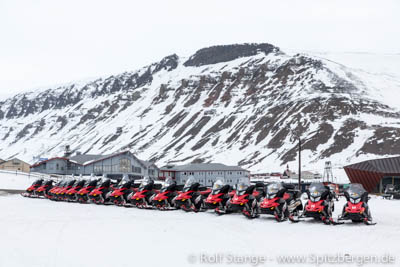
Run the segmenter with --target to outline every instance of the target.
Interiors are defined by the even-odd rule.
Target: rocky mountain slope
[[[338,166],[367,158],[391,155],[400,155],[400,110],[380,96],[379,75],[361,72],[331,61],[302,54],[288,55],[271,44],[244,44],[237,45],[217,46],[201,49],[189,58],[181,58],[175,54],[166,57],[160,61],[137,71],[124,73],[84,84],[77,84],[17,95],[0,103],[0,159],[16,156],[33,163],[37,158],[61,155],[65,145],[70,145],[73,150],[85,153],[108,153],[129,149],[141,158],[155,160],[158,164],[217,161],[228,164],[237,164],[254,171],[265,171],[280,170],[288,163],[295,167],[298,136],[303,140],[303,161],[306,169],[320,168],[328,159]],[[390,84],[396,88],[398,80]]]

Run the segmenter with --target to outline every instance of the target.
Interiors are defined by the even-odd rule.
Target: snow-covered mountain
[[[254,171],[266,171],[281,170],[287,163],[294,168],[297,160],[297,135],[304,141],[302,159],[306,169],[320,169],[326,160],[331,160],[337,166],[360,160],[390,155],[400,155],[400,105],[396,105],[400,86],[400,79],[355,69],[315,56],[300,54],[288,55],[271,44],[243,44],[210,47],[199,50],[189,58],[181,58],[176,55],[170,55],[158,62],[139,70],[92,81],[16,95],[0,103],[0,159],[16,156],[32,162],[34,157],[46,157],[62,155],[65,145],[70,145],[73,150],[85,153],[108,153],[129,149],[141,158],[155,160],[160,165],[167,163],[207,162],[213,161],[240,165]]]

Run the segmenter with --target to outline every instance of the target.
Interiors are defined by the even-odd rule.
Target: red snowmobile
[[[339,218],[339,220],[350,220],[355,223],[362,222],[368,225],[373,225],[377,224],[373,222],[369,207],[367,203],[369,198],[368,193],[361,184],[351,184],[344,193],[347,201],[343,208],[342,214]]]
[[[21,195],[25,197],[37,197],[36,192],[37,189],[42,185],[44,180],[42,179],[38,179],[33,182],[31,186],[26,189],[26,192],[22,193]]]
[[[53,187],[53,180],[46,180],[40,187],[36,189],[36,195],[39,197],[45,197],[47,198],[48,193]]]
[[[214,183],[214,184],[211,192],[203,202],[202,208],[206,210],[211,209],[213,209],[217,214],[221,215],[226,213],[226,205],[228,201],[232,195],[230,194],[231,186],[227,184],[226,184],[220,179]]]
[[[130,199],[130,204],[139,208],[152,208],[151,204],[152,202],[152,197],[157,192],[153,190],[154,188],[154,180],[148,177],[145,177],[136,192],[132,192],[128,197],[129,201]]]
[[[56,196],[57,200],[63,201],[67,200],[66,192],[72,188],[76,181],[76,180],[72,179],[74,180],[66,180],[63,187],[59,189],[56,193]]]
[[[98,181],[97,179],[95,180],[88,180],[84,186],[76,193],[77,201],[77,202],[82,203],[88,203],[89,199],[88,195],[97,185]]]
[[[333,221],[332,214],[334,210],[334,197],[331,192],[329,187],[324,185],[323,183],[312,183],[309,188],[306,192],[308,196],[308,201],[304,209],[302,217],[311,217],[315,219],[320,220],[326,224],[331,224],[335,225],[340,223]]]
[[[169,210],[176,209],[175,204],[173,200],[177,195],[177,185],[175,181],[170,178],[168,178],[158,193],[152,198],[152,202],[153,206],[154,207],[160,210]]]
[[[58,200],[58,194],[66,185],[67,181],[63,180],[57,182],[55,186],[53,187],[48,191],[47,198],[51,200]]]
[[[200,210],[202,203],[202,195],[200,191],[200,184],[192,177],[187,180],[187,181],[184,186],[182,191],[178,193],[178,194],[173,200],[176,206],[188,212],[188,211],[192,211],[197,212]]]
[[[298,218],[300,214],[303,209],[302,203],[300,198],[301,194],[299,191],[294,191],[294,187],[289,185],[285,185],[282,183],[275,182],[268,185],[266,191],[266,196],[259,204],[259,213],[273,215],[278,222],[288,219],[294,222],[299,222]],[[290,188],[292,191],[289,191]]]
[[[77,192],[83,187],[86,182],[85,180],[78,180],[72,187],[72,188],[67,191],[66,192],[66,197],[67,201],[68,201],[72,202],[77,201]]]
[[[242,212],[246,217],[251,219],[258,217],[257,200],[261,198],[263,189],[261,189],[261,193],[259,190],[254,190],[256,189],[256,185],[250,185],[249,181],[246,179],[245,181],[241,181],[238,185],[232,198],[227,203],[227,212]],[[259,189],[262,188],[259,184],[257,186]]]
[[[109,197],[110,198],[110,202],[114,203],[115,205],[122,206],[126,205],[126,204],[128,201],[128,195],[133,192],[132,191],[131,189],[132,185],[133,182],[131,180],[127,179],[122,179],[120,183],[114,191],[113,190]]]
[[[103,204],[108,203],[110,202],[109,197],[110,194],[108,194],[112,191],[111,184],[111,180],[107,178],[103,178],[99,183],[99,185],[88,194],[88,196],[91,202],[98,204]]]

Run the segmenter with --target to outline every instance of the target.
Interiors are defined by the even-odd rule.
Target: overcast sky
[[[117,73],[138,68],[158,60],[167,55],[174,53],[183,56],[188,56],[198,49],[209,45],[251,42],[268,42],[285,49],[295,50],[358,51],[380,53],[400,53],[400,0],[345,0],[341,1],[303,0],[250,0],[246,1],[224,0],[154,0],[128,1],[76,0],[25,0],[0,0],[0,97],[24,90]]]

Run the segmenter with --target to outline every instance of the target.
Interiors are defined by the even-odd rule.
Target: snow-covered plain
[[[39,178],[35,176],[19,172],[19,173],[14,172],[10,171],[11,172],[5,171],[1,171],[0,174],[0,189],[24,190],[29,186],[36,180]]]
[[[334,226],[327,226],[314,221],[301,222],[296,224],[288,222],[277,223],[272,218],[264,216],[259,219],[249,220],[239,214],[218,216],[211,212],[196,213],[186,213],[182,211],[160,211],[76,203],[55,202],[43,199],[31,199],[16,195],[0,196],[0,266],[58,267],[67,266],[190,266],[251,266],[251,263],[227,264],[229,255],[236,255],[238,262],[246,256],[265,257],[266,262],[257,266],[277,266],[279,256],[296,256],[349,254],[366,256],[373,255],[379,256],[389,254],[400,260],[400,252],[397,245],[400,239],[399,212],[400,202],[373,197],[370,201],[373,217],[379,223],[373,227],[360,224],[350,224]],[[212,264],[203,261],[216,254],[224,255],[219,264]],[[341,199],[336,205],[335,216],[340,211],[345,200]],[[279,264],[283,266],[316,266],[308,262],[308,264]],[[358,266],[354,264],[340,264],[340,266]],[[377,266],[376,263],[364,266]],[[337,266],[330,264],[324,266]]]

